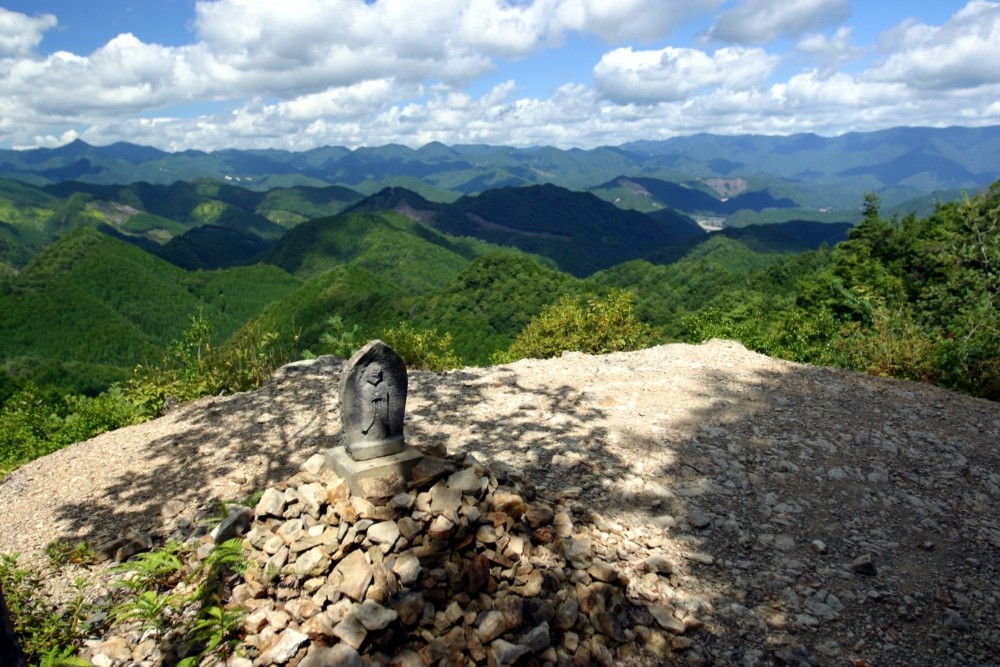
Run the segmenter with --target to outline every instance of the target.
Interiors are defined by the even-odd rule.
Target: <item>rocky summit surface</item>
[[[339,427],[336,386],[342,361],[331,356],[285,366],[257,392],[197,400],[153,422],[100,436],[28,464],[0,483],[0,550],[37,556],[53,538],[103,543],[126,534],[147,536],[154,543],[176,535],[214,504],[265,490],[244,536],[263,577],[248,576],[232,593],[250,610],[246,623],[248,662],[274,664],[472,664],[1000,665],[1000,405],[940,389],[769,359],[729,342],[713,341],[595,357],[582,355],[441,373],[410,372],[406,438],[444,468],[420,472],[418,483],[373,502],[349,497],[315,456],[337,442]],[[142,650],[126,636],[91,643],[94,664],[165,664],[170,657],[148,642]]]

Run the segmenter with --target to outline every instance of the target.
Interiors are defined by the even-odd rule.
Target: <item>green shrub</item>
[[[43,582],[45,574],[36,569],[20,566],[16,555],[1,554],[0,559],[0,587],[3,591],[15,634],[18,638],[29,664],[75,665],[82,663],[72,658],[81,643],[83,624],[92,610],[84,601],[84,582],[77,579],[75,597],[61,609],[44,591]]]
[[[415,329],[407,322],[401,322],[399,325],[384,332],[382,339],[402,357],[407,367],[413,369],[444,370],[460,367],[462,363],[451,347],[451,335],[447,333],[439,335],[436,329],[422,330]]]
[[[75,396],[66,396],[68,411],[58,428],[55,439],[65,444],[83,441],[101,433],[143,422],[145,418],[138,406],[129,399],[122,387],[114,385],[107,391],[95,397]]]
[[[96,563],[99,557],[87,541],[75,543],[62,540],[55,540],[46,546],[45,552],[51,566],[55,569],[59,569],[68,564],[77,565],[87,567]]]
[[[340,315],[335,315],[328,318],[326,325],[327,329],[320,335],[319,340],[322,354],[331,354],[343,358],[350,358],[355,351],[360,348],[362,343],[359,324],[355,324],[349,328]]]
[[[8,472],[25,463],[50,453],[75,442],[86,440],[106,431],[137,423],[144,419],[140,409],[128,398],[119,386],[95,397],[68,396],[58,401],[30,385],[8,399],[0,410],[0,473]]]
[[[18,392],[9,398],[0,411],[0,472],[9,472],[20,465],[58,449],[61,445],[52,441],[50,436],[56,430],[59,419],[54,404],[39,397],[32,386]]]
[[[127,394],[147,416],[159,415],[168,398],[181,402],[192,400],[203,396],[252,390],[266,382],[277,368],[289,360],[289,346],[283,345],[277,333],[263,331],[258,321],[252,321],[239,330],[223,347],[212,344],[212,327],[203,313],[190,317],[191,323],[180,339],[170,343],[159,365],[138,365],[127,385]]]
[[[135,557],[115,568],[122,575],[121,584],[127,591],[124,597],[109,613],[113,624],[138,621],[144,628],[160,631],[168,627],[180,627],[188,655],[177,664],[192,667],[200,664],[207,655],[223,660],[238,648],[239,631],[245,612],[242,608],[224,605],[223,600],[238,575],[245,571],[249,563],[243,556],[243,539],[235,538],[215,546],[203,561],[197,562],[187,546],[172,541],[159,549]]]
[[[549,358],[557,356],[564,351],[578,351],[591,354],[599,354],[640,349],[651,342],[652,334],[648,326],[637,318],[633,310],[633,295],[627,290],[613,290],[604,298],[590,297],[585,304],[575,297],[564,294],[556,303],[545,307],[518,335],[509,349],[494,356],[494,363],[504,363],[523,358]]]

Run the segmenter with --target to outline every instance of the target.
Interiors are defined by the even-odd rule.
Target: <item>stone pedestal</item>
[[[359,441],[352,444],[348,453],[350,457],[360,462],[378,458],[382,458],[394,455],[402,452],[405,447],[405,443],[404,436],[401,434],[396,436],[379,440],[370,441],[366,440]]]
[[[417,449],[405,444],[399,453],[361,461],[355,460],[343,446],[328,449],[326,455],[326,466],[332,469],[342,478],[348,481],[352,494],[367,497],[395,494],[390,492],[394,486],[400,487],[397,492],[405,490],[411,471],[423,457]]]

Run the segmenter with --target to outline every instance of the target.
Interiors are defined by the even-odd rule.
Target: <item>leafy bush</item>
[[[87,567],[97,562],[99,556],[87,542],[74,543],[62,540],[55,540],[46,546],[45,552],[50,564],[53,568],[58,569],[67,564],[72,564]]]
[[[9,398],[0,409],[0,472],[7,472],[25,463],[50,453],[72,443],[88,439],[106,431],[137,423],[143,420],[140,410],[118,386],[96,397],[68,396],[59,400],[30,385]]]
[[[356,350],[360,348],[363,343],[360,332],[359,324],[353,324],[350,329],[339,314],[329,317],[326,323],[326,330],[320,335],[321,353],[331,354],[344,358],[350,358]]]
[[[633,295],[625,290],[613,290],[604,298],[590,297],[584,305],[580,299],[565,294],[554,304],[547,306],[523,329],[509,349],[494,356],[495,363],[504,363],[523,358],[550,358],[567,351],[578,351],[593,354],[640,349],[651,342],[652,334],[648,326],[637,318],[632,309]]]
[[[44,592],[43,583],[46,573],[34,568],[19,566],[16,555],[0,554],[0,582],[14,631],[30,664],[48,667],[84,667],[91,663],[76,657],[86,632],[86,620],[95,611],[106,611],[109,626],[138,622],[145,629],[162,631],[170,627],[177,627],[187,655],[177,664],[193,667],[210,658],[209,665],[225,661],[238,647],[239,633],[245,611],[239,607],[223,605],[223,600],[249,564],[243,555],[243,539],[236,538],[215,546],[203,561],[198,561],[189,545],[171,542],[156,550],[139,555],[116,567],[121,590],[114,596],[117,602],[109,608],[97,608],[85,602],[86,579],[76,579],[76,594],[69,602],[60,606]],[[53,542],[46,551],[54,568],[58,569],[67,563],[89,562],[94,554],[85,543]]]
[[[839,366],[888,377],[925,381],[990,398],[1000,398],[1000,181],[987,192],[965,201],[940,205],[929,218],[882,219],[875,195],[865,197],[863,221],[830,254],[829,264],[798,279],[795,304],[754,321],[715,310],[705,310],[686,320],[689,341],[712,337],[732,337],[761,352],[802,362]]]
[[[149,416],[159,415],[168,398],[182,402],[208,395],[246,391],[256,388],[268,380],[275,369],[289,360],[288,346],[283,345],[278,334],[264,331],[256,321],[251,321],[235,334],[227,344],[217,348],[212,342],[212,326],[201,312],[190,318],[190,325],[181,338],[170,343],[159,365],[137,366],[127,386],[128,396]]]
[[[45,574],[37,569],[20,566],[16,555],[1,554],[0,559],[0,588],[3,592],[14,631],[30,664],[76,665],[89,663],[71,658],[80,645],[83,625],[91,610],[84,600],[84,581],[76,581],[76,594],[69,603],[60,609],[44,591],[43,582]]]
[[[130,400],[121,386],[114,385],[107,391],[95,397],[69,396],[65,398],[68,408],[67,413],[58,429],[57,440],[65,444],[83,441],[101,433],[142,422],[144,418],[138,406]]]
[[[405,321],[383,333],[383,338],[403,359],[409,369],[445,370],[460,367],[462,362],[454,352],[451,345],[451,335],[447,333],[439,335],[436,329],[422,330],[415,329]]]

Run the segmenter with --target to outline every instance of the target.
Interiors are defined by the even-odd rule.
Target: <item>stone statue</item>
[[[384,440],[389,434],[389,394],[380,363],[372,362],[361,371],[359,378],[361,397],[361,430],[365,440]]]
[[[405,444],[403,430],[407,384],[406,367],[397,353],[380,340],[370,342],[355,353],[345,366],[340,381],[341,416],[345,449],[353,460],[362,461],[394,454],[402,451]]]

